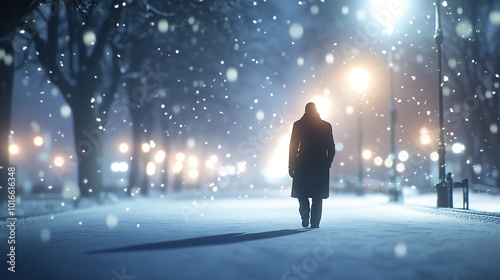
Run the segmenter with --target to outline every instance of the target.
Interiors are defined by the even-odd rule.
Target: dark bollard
[[[437,183],[435,187],[437,192],[437,207],[444,207],[448,208],[450,207],[449,200],[450,202],[450,198],[449,196],[450,192],[449,187],[450,189],[449,183],[446,181],[442,181],[438,183]]]

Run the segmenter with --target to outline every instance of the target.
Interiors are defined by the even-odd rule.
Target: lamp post
[[[443,86],[442,59],[442,43],[444,38],[441,26],[440,11],[440,0],[435,0],[435,32],[434,39],[436,44],[438,56],[438,62],[439,102],[439,137],[438,141],[439,169],[439,181],[436,185],[437,197],[437,207],[450,207],[451,203],[451,187],[449,183],[446,179],[445,160],[445,156],[446,152],[444,140],[444,131]]]
[[[390,46],[388,52],[388,64],[389,78],[390,98],[389,103],[390,125],[390,158],[394,161],[389,170],[390,187],[389,191],[390,201],[397,202],[401,200],[401,190],[397,187],[396,178],[396,168],[395,170],[396,162],[395,134],[396,120],[396,112],[394,99],[395,99],[394,81],[393,60],[393,53],[392,46]],[[390,33],[387,34],[390,35]]]
[[[361,103],[358,103],[358,132],[357,130],[358,138],[358,148],[357,146],[358,154],[358,183],[356,192],[359,196],[363,194],[364,180],[363,154],[363,137],[362,116]],[[352,89],[360,95],[365,91],[370,81],[370,77],[367,71],[361,68],[359,68],[354,70],[350,73],[349,80]]]

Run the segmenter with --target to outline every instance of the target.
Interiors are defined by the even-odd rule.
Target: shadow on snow
[[[161,250],[203,246],[218,245],[222,245],[250,241],[273,238],[297,234],[308,231],[308,229],[298,229],[292,230],[287,229],[283,230],[279,230],[256,233],[232,233],[226,234],[184,239],[169,241],[150,243],[129,246],[100,250],[91,251],[86,253],[87,254],[109,253],[116,252],[141,251],[142,250]]]

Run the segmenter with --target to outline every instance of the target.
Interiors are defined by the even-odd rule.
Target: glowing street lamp
[[[166,157],[166,152],[164,150],[159,150],[155,155],[154,157],[154,161],[159,164],[163,162]]]
[[[19,153],[20,149],[18,145],[16,144],[11,144],[9,147],[9,153],[12,155],[17,155]]]
[[[122,153],[127,153],[129,149],[129,148],[128,144],[124,143],[120,143],[118,147],[119,151]]]
[[[65,162],[63,158],[60,156],[56,156],[54,159],[54,165],[58,167],[62,167],[63,166]]]
[[[380,24],[384,26],[384,32],[390,42],[389,45],[387,55],[388,63],[390,100],[389,101],[390,129],[389,127],[390,139],[390,157],[395,160],[396,147],[395,134],[396,120],[395,97],[393,52],[396,48],[392,44],[391,35],[394,33],[396,21],[403,16],[407,9],[408,5],[408,0],[391,1],[381,0],[372,0],[371,2],[375,17]],[[396,181],[396,170],[397,164],[393,164],[389,171],[389,175],[391,183],[390,201],[400,201],[401,191],[397,188]]]
[[[349,75],[349,83],[352,89],[359,94],[361,94],[367,89],[371,79],[369,74],[365,69],[361,68],[357,68],[353,70],[352,70],[350,74]]]
[[[44,139],[40,136],[35,136],[33,140],[34,145],[38,147],[42,146],[44,142]]]
[[[143,143],[141,146],[141,148],[144,153],[148,153],[151,149],[151,147],[149,143]]]

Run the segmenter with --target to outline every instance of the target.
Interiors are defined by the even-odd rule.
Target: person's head
[[[305,109],[305,114],[310,114],[317,113],[317,109],[315,103],[311,102],[310,102],[306,104]]]

